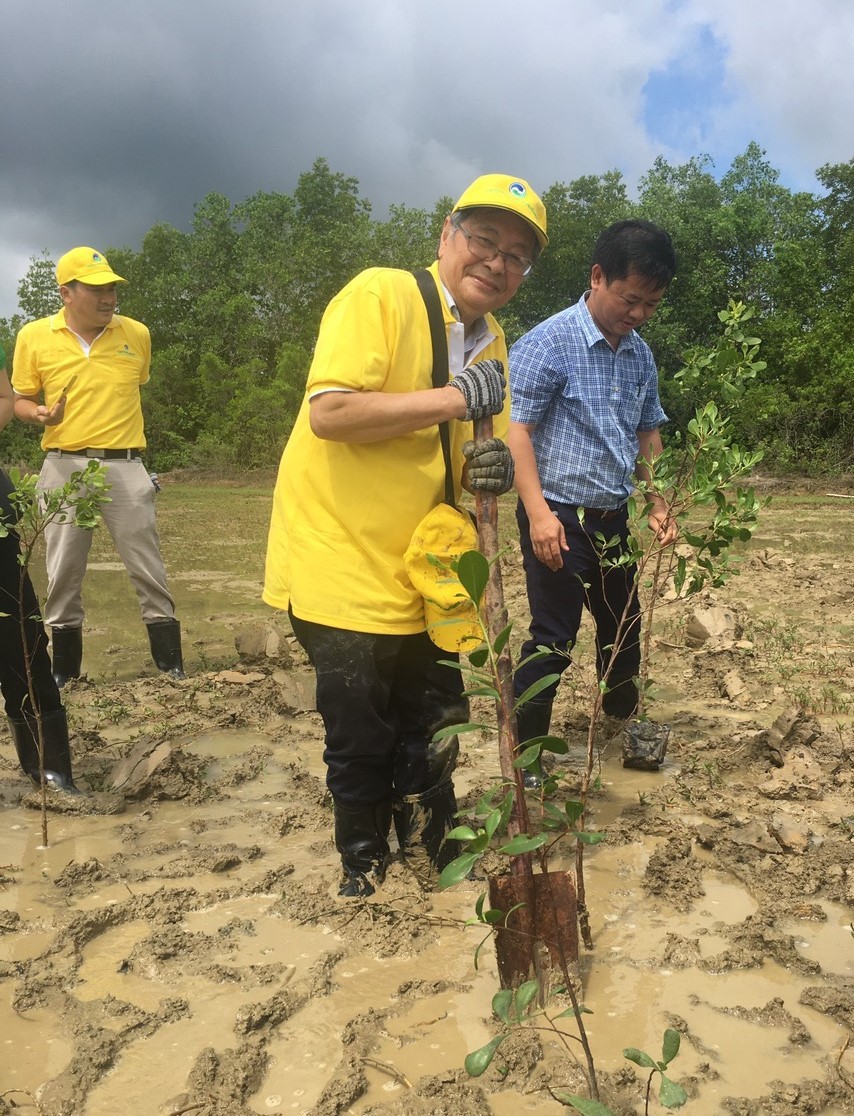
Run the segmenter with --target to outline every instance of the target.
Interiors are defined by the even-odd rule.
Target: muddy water
[[[276,892],[221,896],[223,876],[202,867],[191,875],[193,894],[179,925],[191,944],[249,978],[214,980],[190,951],[185,971],[150,957],[142,964],[132,960],[154,929],[148,919],[131,916],[96,932],[81,946],[76,967],[63,982],[63,996],[80,1005],[124,1004],[155,1014],[165,998],[185,1000],[189,1013],[123,1050],[118,1064],[92,1085],[79,1116],[126,1111],[168,1112],[174,1098],[182,1096],[200,1049],[234,1047],[234,1019],[271,992],[299,982],[330,949],[346,951],[331,968],[332,990],[303,1004],[297,1027],[284,1027],[265,1044],[270,1065],[261,1084],[246,1097],[251,1111],[308,1114],[316,1107],[341,1058],[341,1036],[350,1021],[373,1005],[388,1005],[391,1013],[375,1025],[365,1068],[366,1090],[345,1111],[359,1115],[408,1093],[413,1083],[443,1067],[459,1067],[467,1053],[492,1037],[486,1015],[497,980],[492,949],[484,951],[478,973],[472,965],[476,935],[449,926],[469,914],[476,892],[459,889],[430,901],[430,918],[449,922],[415,957],[405,946],[383,957],[351,940],[339,920],[313,916],[305,924],[283,917]],[[760,1098],[772,1080],[791,1085],[813,1076],[822,1057],[843,1045],[845,1028],[797,1001],[815,977],[793,973],[771,960],[756,970],[700,971],[661,963],[675,925],[685,938],[697,937],[699,956],[710,963],[728,947],[726,932],[757,913],[757,903],[743,886],[717,870],[711,857],[702,867],[703,897],[680,915],[668,903],[650,899],[640,884],[657,841],[640,835],[625,846],[597,845],[588,855],[586,876],[596,952],[583,958],[588,1033],[599,1068],[617,1071],[622,1047],[631,1043],[656,1054],[664,1026],[687,1020],[688,1033],[678,1065],[678,1077],[702,1079],[700,1111],[715,1113],[724,1097]],[[1,861],[20,865],[20,878],[0,894],[0,908],[21,914],[29,928],[26,935],[0,937],[0,960],[19,964],[63,949],[55,927],[70,899],[57,895],[50,883],[70,864],[117,864],[105,879],[70,901],[83,917],[177,886],[169,864],[183,848],[200,849],[199,833],[219,847],[248,848],[260,842],[271,861],[285,855],[297,878],[335,879],[334,854],[322,830],[304,832],[279,847],[259,835],[258,818],[287,812],[276,796],[288,778],[273,760],[260,778],[242,783],[236,797],[203,804],[167,803],[133,807],[119,818],[54,818],[49,849],[40,847],[33,816],[19,809],[4,810]],[[5,1089],[25,1089],[63,1073],[74,1050],[56,1005],[15,1012],[5,997],[1,1007]],[[839,950],[850,914],[840,904],[823,903],[826,921],[795,924],[797,950],[839,978],[853,978],[852,952]],[[188,741],[187,750],[210,758],[205,776],[212,784],[226,776],[264,735],[249,731],[216,731]],[[604,759],[601,776],[608,795],[592,821],[597,828],[618,815],[656,775],[624,771],[615,759]],[[489,1098],[495,1116],[560,1112],[554,1099],[511,1091]],[[761,1010],[781,1000],[810,1032],[807,1041],[790,1042],[791,1020],[768,1021]],[[428,990],[413,1000],[399,993],[416,975]],[[257,975],[274,964],[269,984],[258,985]],[[121,879],[121,865],[133,863],[133,878]],[[342,906],[330,898],[329,915]]]
[[[493,948],[488,944],[473,964],[481,931],[464,927],[483,882],[426,896],[397,861],[377,897],[363,906],[336,899],[337,865],[324,789],[320,719],[301,699],[303,661],[236,661],[233,635],[249,619],[269,616],[257,597],[261,571],[210,532],[170,565],[191,676],[184,684],[155,677],[127,576],[106,554],[96,555],[87,578],[86,680],[66,691],[79,780],[86,786],[107,790],[127,751],[161,755],[160,765],[135,783],[122,775],[123,814],[52,817],[49,848],[42,848],[37,815],[25,807],[7,743],[0,750],[0,1097],[13,1089],[16,1109],[48,1116],[111,1116],[118,1112],[228,1116],[265,1113],[300,1116],[556,1115],[565,1110],[549,1090],[586,1091],[562,1045],[542,1030],[507,1042],[484,1077],[471,1082],[461,1068],[465,1055],[496,1033],[489,1005],[497,986]],[[625,770],[613,743],[604,748],[588,822],[607,838],[586,853],[586,883],[595,949],[581,957],[585,1019],[604,1093],[614,1113],[642,1113],[645,1074],[625,1073],[621,1050],[631,1044],[657,1056],[664,1027],[676,1026],[684,1039],[671,1073],[689,1089],[688,1112],[778,1116],[854,1112],[854,1054],[845,1046],[854,1024],[854,739],[843,693],[854,693],[854,661],[850,646],[850,568],[806,559],[796,568],[768,553],[724,601],[743,625],[727,645],[692,650],[678,643],[679,623],[669,622],[654,672],[662,680],[655,715],[673,725],[669,758],[658,774]],[[498,776],[494,738],[468,739],[456,782],[464,813]],[[768,623],[768,608],[781,599],[815,628],[812,646],[834,645],[834,662],[786,655],[791,641]],[[583,756],[584,659],[555,711],[569,741],[568,790]],[[820,692],[831,670],[842,697],[833,711],[793,709],[792,690]],[[735,670],[745,685],[741,697],[728,699],[723,683]],[[802,510],[797,529],[810,531]]]

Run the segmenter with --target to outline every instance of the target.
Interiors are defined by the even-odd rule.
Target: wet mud
[[[35,797],[16,771],[11,744],[0,728],[0,1113],[94,1116],[128,1112],[161,1116],[345,1116],[551,1116],[566,1111],[559,1094],[587,1094],[580,1048],[559,997],[546,1018],[508,1037],[483,1076],[469,1077],[463,1059],[499,1032],[490,1004],[498,987],[494,947],[468,922],[486,882],[482,874],[442,893],[425,891],[397,858],[377,894],[364,902],[337,898],[338,873],[311,672],[283,617],[242,610],[256,570],[231,568],[211,551],[207,577],[194,550],[187,586],[222,585],[218,609],[182,590],[190,675],[180,682],[128,664],[111,675],[109,643],[87,642],[87,676],[65,689],[78,783],[91,794],[85,809],[51,811],[45,848]],[[854,1113],[854,588],[850,513],[843,536],[826,532],[829,508],[818,495],[768,512],[739,578],[695,601],[673,601],[656,619],[652,674],[658,690],[650,715],[671,727],[665,759],[657,771],[623,767],[620,725],[605,723],[596,732],[597,771],[587,825],[606,836],[584,856],[593,950],[581,950],[581,988],[601,1098],[616,1114],[644,1113],[647,1074],[621,1057],[629,1045],[659,1057],[665,1027],[681,1032],[681,1051],[668,1072],[688,1091],[687,1112],[769,1116]],[[585,644],[561,690],[552,730],[568,739],[569,752],[553,760],[565,797],[571,797],[583,762],[593,677]],[[500,777],[495,732],[465,737],[456,781],[463,818]],[[511,543],[504,561],[508,606],[521,631],[525,602],[517,551]]]

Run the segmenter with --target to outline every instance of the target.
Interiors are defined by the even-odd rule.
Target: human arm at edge
[[[569,550],[563,525],[548,505],[543,494],[531,437],[536,424],[525,424],[511,421],[507,441],[514,459],[515,469],[515,487],[524,506],[529,522],[531,541],[536,557],[550,569],[557,570],[563,566],[562,551]]]
[[[51,409],[40,403],[37,397],[14,393],[14,414],[20,421],[33,423],[45,426],[57,425],[63,420],[67,396],[63,393]]]
[[[0,429],[4,428],[11,420],[14,414],[14,396],[8,376],[6,368],[0,368]]]

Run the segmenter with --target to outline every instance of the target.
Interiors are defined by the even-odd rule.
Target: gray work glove
[[[466,400],[466,413],[464,417],[466,421],[501,413],[506,389],[503,362],[495,359],[489,359],[478,362],[462,371],[449,381],[452,386],[460,390]]]
[[[499,439],[493,438],[480,442],[466,441],[461,449],[467,461],[467,481],[471,490],[488,492],[500,495],[510,490],[513,484],[515,470],[512,456],[506,444]]]

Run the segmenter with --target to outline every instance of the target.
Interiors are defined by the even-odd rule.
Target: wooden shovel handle
[[[499,756],[502,778],[516,785],[514,809],[510,821],[511,836],[516,832],[529,832],[529,822],[521,771],[513,766],[518,746],[518,730],[514,708],[513,669],[509,646],[505,644],[497,659],[498,687],[500,699],[497,703]],[[498,503],[495,493],[476,491],[475,497],[478,538],[481,551],[490,562],[490,574],[485,593],[485,606],[489,636],[492,643],[508,624],[499,562],[495,560],[499,554],[498,533]],[[493,437],[493,424],[491,415],[474,420],[474,435],[476,443]],[[514,862],[527,860],[527,866],[520,866],[520,870],[530,872],[530,855],[514,858]]]

